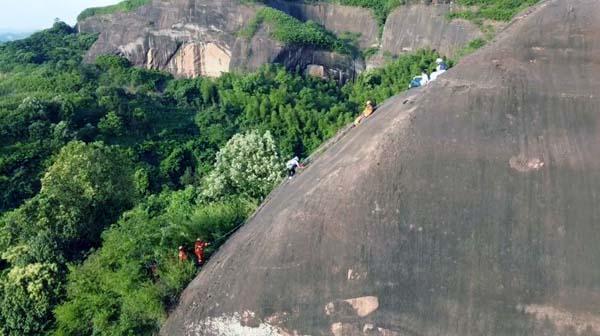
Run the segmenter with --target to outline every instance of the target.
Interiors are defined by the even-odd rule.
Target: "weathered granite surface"
[[[420,3],[415,5],[401,6],[392,12],[386,22],[383,33],[382,42],[382,51],[395,55],[427,48],[435,49],[445,55],[451,56],[459,49],[475,38],[482,37],[482,33],[477,26],[470,22],[463,20],[448,20],[447,15],[452,9],[454,5],[450,4],[424,5]]]
[[[326,68],[326,73],[344,81],[351,79],[364,68],[363,63],[354,59],[350,56],[305,47],[287,46],[270,38],[265,29],[261,29],[251,40],[238,36],[238,32],[255,16],[258,6],[241,4],[238,0],[155,0],[151,3],[132,12],[93,17],[78,23],[79,32],[100,33],[99,38],[87,54],[87,61],[93,61],[98,55],[109,54],[117,54],[128,58],[134,65],[154,69],[166,70],[180,77],[208,76],[215,77],[222,73],[237,70],[243,71],[254,70],[266,63],[281,63],[293,69],[305,67],[309,64],[317,64]]]
[[[394,55],[424,47],[437,49],[444,53],[450,54],[480,33],[472,24],[460,21],[447,21],[445,15],[452,5],[440,4],[426,5],[422,2],[397,9],[388,19],[380,39],[378,25],[371,11],[365,8],[342,6],[329,3],[304,3],[296,1],[270,0],[263,4],[248,4],[235,0],[154,0],[149,4],[131,12],[92,17],[78,23],[78,29],[82,32],[99,33],[99,38],[87,54],[87,60],[91,62],[101,54],[117,54],[126,57],[136,66],[165,70],[181,77],[210,76],[215,77],[224,72],[254,70],[264,64],[275,62],[285,64],[288,68],[306,71],[309,65],[322,67],[327,77],[347,82],[365,69],[365,63],[359,55],[349,56],[305,47],[285,45],[269,37],[268,28],[263,28],[250,40],[239,36],[239,32],[253,18],[260,7],[266,5],[279,9],[303,21],[312,20],[338,34],[352,33],[361,49],[379,47],[381,51]]]
[[[358,35],[359,48],[364,48],[375,47],[379,45],[379,28],[376,20],[371,10],[358,7],[343,6],[331,3],[305,3],[297,1],[268,0],[267,5],[285,12],[294,17],[302,21],[312,20],[322,25],[327,29],[337,34],[348,32]]]

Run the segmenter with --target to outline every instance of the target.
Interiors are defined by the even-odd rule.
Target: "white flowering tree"
[[[209,199],[219,199],[231,195],[244,195],[256,199],[261,199],[269,193],[281,177],[284,167],[279,157],[272,135],[267,131],[262,135],[257,131],[252,131],[245,134],[237,134],[217,153],[215,168],[205,179],[203,195]]]
[[[0,335],[39,335],[51,325],[52,317],[52,308],[56,304],[55,300],[60,294],[60,284],[58,278],[58,268],[56,264],[46,263],[35,263],[27,265],[12,267],[0,280]],[[1,256],[10,262],[12,257],[8,251]]]

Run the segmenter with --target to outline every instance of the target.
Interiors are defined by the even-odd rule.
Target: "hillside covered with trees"
[[[411,77],[432,64],[438,54],[425,50],[398,59],[385,68],[362,75],[356,82],[342,87],[331,81],[305,77],[276,66],[268,66],[254,73],[225,75],[217,79],[176,79],[168,74],[131,67],[125,59],[113,56],[100,57],[95,64],[82,63],[82,56],[95,40],[95,36],[79,34],[62,22],[23,40],[0,45],[0,335],[139,335],[156,333],[181,291],[198,271],[192,262],[182,263],[177,260],[177,246],[191,247],[197,237],[212,242],[209,253],[223,243],[230,232],[245,220],[282,177],[286,159],[294,155],[305,157],[355,117],[367,98],[379,102],[406,88]]]

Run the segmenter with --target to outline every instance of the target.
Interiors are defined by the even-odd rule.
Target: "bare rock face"
[[[360,48],[378,47],[379,41],[379,30],[377,22],[371,10],[359,7],[343,6],[330,3],[308,3],[292,1],[272,0],[265,2],[270,6],[280,10],[302,21],[306,21],[311,20],[322,25],[327,29],[337,34],[341,34],[349,32],[358,35],[358,44]]]
[[[217,76],[230,70],[231,59],[236,56],[231,53],[238,39],[235,34],[249,20],[254,16],[255,11],[252,7],[239,4],[233,1],[223,0],[201,2],[190,0],[174,0],[168,1],[156,0],[149,4],[129,13],[118,13],[113,15],[92,17],[78,23],[79,30],[83,32],[100,33],[99,39],[88,52],[87,59],[92,62],[97,56],[104,54],[118,54],[127,58],[135,65],[155,69],[165,69],[181,77],[208,76]]]
[[[270,201],[220,249],[181,296],[180,303],[162,329],[162,335],[371,335],[484,336],[600,335],[600,191],[600,13],[599,0],[547,0],[512,23],[494,42],[469,57],[426,87],[409,91],[382,104],[371,117],[333,144],[296,177],[274,192]]]
[[[448,20],[446,16],[453,8],[453,4],[438,4],[434,5],[414,4],[416,5],[401,6],[392,12],[386,22],[383,33],[382,44],[382,51],[396,55],[424,48],[435,49],[442,54],[450,56],[473,39],[483,36],[478,27],[472,23],[464,20]]]
[[[266,63],[280,63],[294,70],[308,71],[306,67],[312,65],[323,67],[325,76],[343,82],[352,79],[365,69],[365,62],[359,58],[311,48],[285,45],[272,39],[267,28],[263,28],[250,40],[239,36],[239,32],[256,14],[259,4],[245,4],[237,0],[154,0],[149,4],[131,12],[92,17],[78,23],[79,32],[99,33],[99,38],[87,54],[87,61],[93,61],[101,54],[115,54],[124,56],[137,66],[168,71],[179,77],[218,76],[225,72],[255,70]],[[480,34],[478,29],[468,22],[446,20],[445,15],[452,5],[430,5],[420,4],[400,7],[388,18],[381,42],[377,23],[371,11],[364,8],[344,6],[328,3],[308,3],[277,0],[269,0],[265,4],[281,10],[303,21],[312,20],[338,34],[354,34],[360,48],[381,47],[382,51],[396,55],[408,51],[426,47],[450,54]],[[371,62],[371,66],[381,66],[384,62]]]
[[[80,32],[100,33],[98,40],[88,53],[87,60],[92,61],[101,54],[117,54],[128,58],[134,65],[154,69],[166,70],[177,76],[184,77],[209,76],[216,77],[225,72],[236,70],[246,71],[255,70],[263,64],[278,62],[294,69],[298,67],[303,68],[310,63],[318,64],[326,68],[325,72],[345,81],[354,78],[364,67],[361,62],[356,63],[352,57],[324,51],[284,45],[270,38],[264,28],[250,40],[237,35],[255,15],[259,5],[245,5],[236,0],[155,0],[151,3],[132,12],[103,16],[91,17],[77,24]],[[286,55],[293,57],[289,60]]]

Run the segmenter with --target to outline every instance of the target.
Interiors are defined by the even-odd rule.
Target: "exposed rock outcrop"
[[[78,29],[83,32],[100,33],[98,40],[89,51],[87,58],[90,62],[101,54],[119,54],[129,59],[134,65],[167,70],[176,75],[190,77],[201,75],[214,76],[231,70],[232,58],[238,57],[232,53],[238,41],[236,34],[248,20],[254,17],[255,11],[253,7],[226,0],[207,1],[179,0],[164,1],[154,0],[151,4],[141,7],[135,11],[104,16],[92,17],[78,23]]]
[[[483,36],[478,27],[472,23],[464,20],[448,20],[447,15],[453,8],[453,4],[440,4],[434,5],[414,4],[416,5],[401,6],[392,12],[386,22],[383,33],[382,42],[382,51],[395,55],[418,50],[424,48],[432,48],[445,55],[452,55],[471,40]]]
[[[267,28],[262,29],[250,40],[237,35],[256,14],[258,5],[246,5],[234,0],[175,0],[169,1],[155,0],[151,3],[134,11],[106,16],[91,17],[77,24],[80,32],[100,33],[99,38],[87,55],[87,60],[92,61],[98,56],[104,54],[118,54],[127,58],[135,65],[155,69],[162,69],[182,77],[209,76],[216,77],[222,73],[237,70],[254,70],[266,63],[281,63],[292,69],[299,68],[303,69],[309,64],[317,64],[323,66],[327,75],[343,81],[353,78],[356,74],[364,69],[362,62],[357,62],[350,56],[305,47],[287,46],[270,38]]]
[[[128,58],[134,65],[154,69],[166,70],[180,77],[208,76],[215,77],[225,72],[255,70],[264,64],[276,62],[284,64],[289,68],[308,72],[307,65],[321,67],[325,76],[343,82],[353,78],[366,68],[364,62],[359,56],[344,55],[300,46],[285,45],[272,39],[264,26],[251,40],[239,36],[239,32],[253,18],[262,4],[246,4],[237,0],[155,0],[131,12],[88,18],[77,24],[80,32],[99,33],[99,38],[87,54],[87,60],[92,61],[98,56],[104,54],[117,54]],[[471,24],[459,21],[449,21],[444,17],[451,5],[421,5],[401,6],[388,18],[383,35],[383,41],[379,40],[379,28],[371,11],[363,8],[343,6],[329,3],[307,3],[270,0],[265,4],[279,9],[301,20],[312,20],[339,34],[350,33],[354,35],[360,48],[381,47],[381,50],[395,55],[422,47],[434,48],[449,54],[479,34],[477,28]]]
[[[331,3],[307,3],[292,1],[270,0],[266,2],[269,6],[285,12],[290,15],[302,21],[306,21],[311,20],[322,25],[327,29],[337,34],[342,34],[348,32],[356,34],[359,47],[365,49],[371,47],[377,47],[379,44],[379,30],[377,22],[371,10],[359,7],[344,6]]]
[[[274,192],[269,202],[219,250],[181,296],[181,301],[164,326],[162,335],[231,335],[230,330],[245,328],[243,335],[461,335],[529,336],[556,335],[600,335],[600,227],[600,94],[600,3],[596,0],[548,0],[511,24],[493,43],[467,58],[428,86],[388,100],[367,120],[328,148],[301,174]]]

